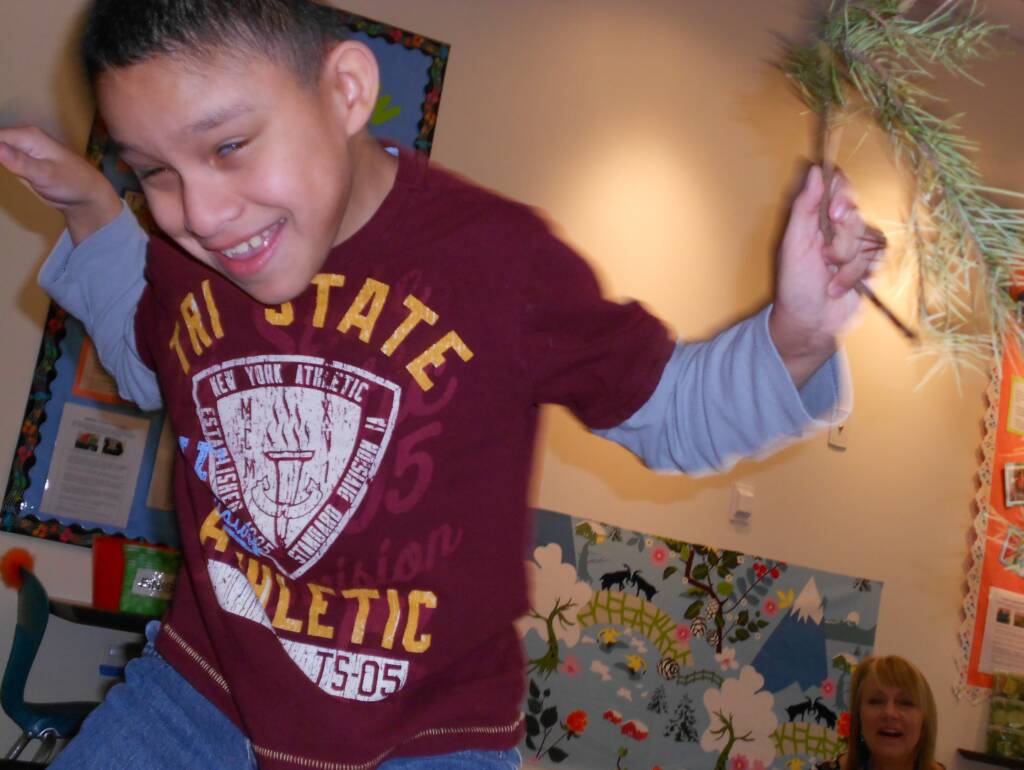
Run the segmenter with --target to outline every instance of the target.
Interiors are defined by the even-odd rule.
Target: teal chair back
[[[85,717],[98,704],[89,702],[32,703],[25,701],[25,687],[47,627],[50,613],[49,598],[42,584],[32,572],[21,568],[23,581],[18,593],[17,618],[13,642],[0,686],[0,705],[8,716],[22,729],[23,734],[5,758],[14,759],[13,752],[19,753],[31,739],[67,739],[77,731]]]

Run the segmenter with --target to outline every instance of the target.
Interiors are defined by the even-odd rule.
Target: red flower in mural
[[[851,714],[849,711],[845,711],[840,714],[838,720],[836,730],[839,737],[845,739],[849,737],[851,725]]]
[[[650,556],[652,563],[656,566],[660,566],[666,563],[669,558],[669,553],[668,549],[662,546],[656,546],[650,550]]]
[[[582,710],[575,710],[568,715],[565,725],[568,732],[575,736],[581,735],[585,730],[587,726],[587,713]]]
[[[739,755],[731,759],[730,766],[730,770],[749,770],[749,763],[745,755]]]
[[[561,665],[559,665],[558,670],[570,677],[576,676],[581,670],[578,660],[573,656],[567,656]]]

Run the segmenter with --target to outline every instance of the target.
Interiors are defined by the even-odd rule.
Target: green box
[[[1008,727],[1016,729],[1024,729],[1024,701],[1000,697],[993,697],[990,704],[989,725],[993,727]]]
[[[990,727],[987,732],[986,753],[997,756],[1009,758],[1024,758],[1024,730],[1005,727]]]
[[[172,595],[181,559],[180,552],[158,549],[139,545],[125,544],[123,548],[124,556],[124,570],[120,603],[120,611],[157,617],[163,614]]]
[[[993,697],[1011,698],[1020,700],[1024,700],[1024,674],[1003,671],[993,672],[993,686],[992,693]]]

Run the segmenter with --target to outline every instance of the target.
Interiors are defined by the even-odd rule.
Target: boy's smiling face
[[[303,86],[291,69],[262,56],[223,55],[210,60],[159,56],[138,64],[105,72],[98,80],[97,94],[101,112],[123,158],[139,175],[152,215],[161,229],[196,259],[212,267],[263,304],[276,304],[290,300],[305,290],[331,250],[372,216],[387,190],[365,179],[367,138],[360,134],[376,97],[375,67],[369,83],[360,70],[370,66],[358,44],[342,43],[330,54],[319,82]]]

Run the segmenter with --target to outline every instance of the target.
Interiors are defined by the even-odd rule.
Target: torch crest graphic
[[[269,356],[230,361],[197,374],[193,381],[193,392],[205,439],[213,446],[209,483],[215,495],[237,520],[249,520],[262,537],[265,550],[286,575],[297,576],[317,561],[342,531],[357,510],[386,453],[398,411],[400,391],[397,385],[346,364],[296,356]]]

